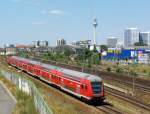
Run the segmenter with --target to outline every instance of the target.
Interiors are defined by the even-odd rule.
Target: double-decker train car
[[[93,75],[81,72],[68,69],[51,65],[47,64],[46,64],[32,60],[15,56],[11,56],[7,58],[7,63],[11,65],[27,72],[32,75],[37,77],[51,84],[53,84],[59,87],[63,90],[80,98],[84,99],[88,101],[101,102],[104,100],[104,85],[101,78],[95,75]]]

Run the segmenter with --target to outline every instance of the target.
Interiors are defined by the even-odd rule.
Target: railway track
[[[119,84],[123,84],[127,86],[133,87],[133,82],[131,82],[119,79],[116,79],[112,77],[104,77],[103,75],[103,79],[107,80],[111,80],[121,83]],[[135,89],[137,89],[146,93],[150,94],[150,86],[145,85],[141,85],[141,84],[135,82],[134,85]]]
[[[108,87],[105,87],[105,92],[110,95],[118,98],[128,102],[132,104],[133,104],[133,105],[146,110],[150,112],[150,105],[148,105],[130,96],[128,96],[121,92]]]
[[[117,109],[112,107],[113,106],[103,105],[101,106],[97,106],[96,108],[103,111],[104,113],[109,114],[124,114],[122,112]]]

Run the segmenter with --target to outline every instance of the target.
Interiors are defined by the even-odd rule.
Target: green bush
[[[107,71],[110,72],[111,72],[111,67],[107,67]]]
[[[130,70],[129,74],[130,72],[130,75],[137,76],[137,74],[134,70]]]
[[[145,69],[144,68],[142,72],[144,73],[147,73],[147,70]]]
[[[119,67],[116,68],[116,73],[123,73],[123,69]]]
[[[150,72],[149,70],[148,75],[150,78]]]

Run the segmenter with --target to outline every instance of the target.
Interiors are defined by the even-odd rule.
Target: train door
[[[65,79],[61,78],[61,86],[64,87],[65,87],[64,80]]]
[[[83,84],[83,93],[86,97],[87,96],[88,90],[88,88],[86,84]]]
[[[51,75],[52,74],[48,73],[48,81],[52,82],[51,81]]]
[[[46,81],[46,77],[47,73],[46,71],[42,71],[42,76]]]
[[[57,81],[58,85],[61,85],[61,78],[62,77],[58,76],[58,80]]]
[[[57,76],[53,74],[51,75],[52,79],[51,77],[53,83],[56,83],[57,85]]]
[[[76,93],[77,92],[79,95],[80,93],[80,85],[77,85]]]
[[[37,76],[40,77],[41,75],[41,70],[39,69],[37,69]]]
[[[38,71],[39,71],[36,67],[34,70],[34,75],[37,76],[38,76]]]
[[[23,66],[24,71],[25,70],[27,69],[27,65],[25,63]]]

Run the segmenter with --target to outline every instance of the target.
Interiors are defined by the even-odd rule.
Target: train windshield
[[[92,90],[93,90],[93,94],[100,94],[102,86],[102,82],[91,82]]]

